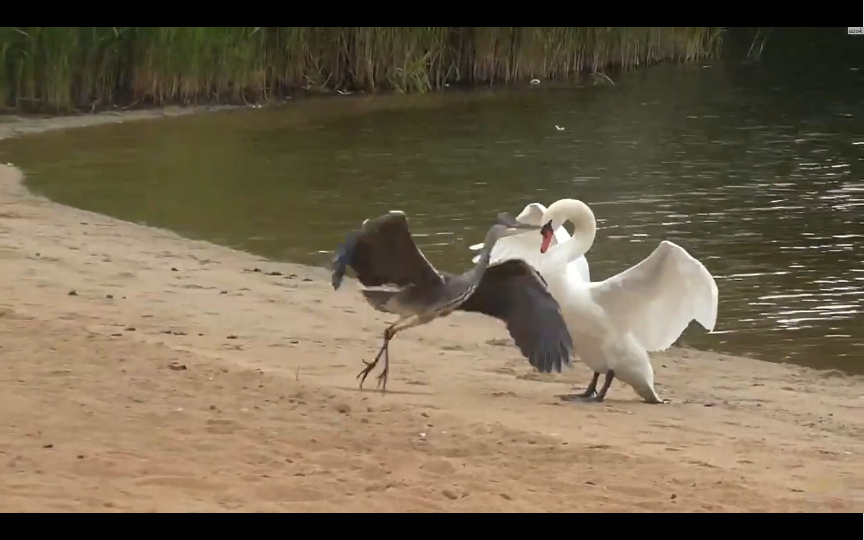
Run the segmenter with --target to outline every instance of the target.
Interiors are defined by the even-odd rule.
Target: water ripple
[[[712,334],[691,327],[680,340],[690,346],[864,373],[864,296],[863,141],[849,118],[864,116],[856,80],[835,80],[818,88],[806,77],[780,79],[766,71],[739,73],[731,66],[706,70],[655,68],[622,80],[612,91],[529,92],[479,98],[460,95],[382,98],[374,103],[419,102],[425,105],[366,112],[370,101],[326,100],[271,111],[170,120],[145,126],[128,124],[2,143],[0,159],[23,164],[36,190],[68,204],[237,246],[268,256],[315,264],[329,264],[331,249],[366,218],[395,208],[407,212],[418,244],[437,266],[459,272],[471,265],[468,246],[481,241],[498,211],[517,213],[529,202],[551,203],[564,196],[588,201],[598,216],[599,232],[588,257],[594,279],[604,279],[642,261],[663,239],[676,242],[702,261],[717,278],[720,295],[718,326]]]

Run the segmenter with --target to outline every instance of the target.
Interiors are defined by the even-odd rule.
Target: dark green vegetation
[[[0,32],[0,107],[24,110],[65,111],[100,108],[110,104],[154,104],[218,102],[250,102],[266,100],[296,89],[394,90],[401,92],[421,92],[443,88],[447,84],[500,84],[534,79],[569,79],[608,68],[626,69],[651,63],[693,61],[717,54],[723,31],[718,27],[637,28],[513,27],[1,27]]]

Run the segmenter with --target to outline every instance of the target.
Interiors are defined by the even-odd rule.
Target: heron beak
[[[552,228],[552,224],[551,220],[544,225],[540,230],[542,237],[542,241],[540,249],[541,254],[545,254],[549,247],[553,238],[554,232]]]

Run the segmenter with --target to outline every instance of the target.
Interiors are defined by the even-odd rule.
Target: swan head
[[[573,238],[580,238],[580,243],[586,244],[585,251],[590,247],[596,233],[596,219],[588,205],[578,199],[560,199],[551,205],[543,214],[540,220],[542,224],[541,230],[542,240],[540,249],[541,253],[546,253],[551,243],[555,230],[564,225],[569,220],[574,226]]]

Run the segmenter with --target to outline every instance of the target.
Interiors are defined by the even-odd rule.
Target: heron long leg
[[[388,333],[389,327],[385,332],[384,341],[375,358],[372,362],[363,361],[366,366],[358,375],[357,378],[360,379],[360,388],[362,389],[365,380],[370,372],[374,369],[382,355],[387,351],[389,342]]]
[[[375,367],[383,353],[385,361],[385,367],[378,379],[378,386],[382,388],[382,393],[386,393],[386,385],[389,373],[389,343],[395,336],[399,332],[427,322],[416,315],[412,315],[397,321],[389,326],[384,332],[384,342],[376,357],[371,363],[364,361],[366,368],[356,377],[361,379],[360,388],[368,375]]]

